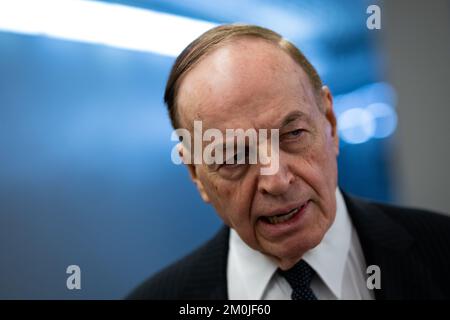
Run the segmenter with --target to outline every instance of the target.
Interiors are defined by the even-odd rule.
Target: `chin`
[[[299,261],[300,261],[304,254],[308,251],[314,248],[319,245],[323,238],[326,232],[322,232],[322,230],[310,234],[305,237],[290,240],[295,243],[291,244],[293,245],[286,244],[277,252],[271,255],[276,257],[280,269],[285,270],[289,269]]]

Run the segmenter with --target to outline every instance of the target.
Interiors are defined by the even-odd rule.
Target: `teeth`
[[[267,219],[271,224],[275,224],[287,221],[288,220],[294,216],[298,211],[300,209],[296,208],[288,212],[288,213],[275,216],[267,217]]]

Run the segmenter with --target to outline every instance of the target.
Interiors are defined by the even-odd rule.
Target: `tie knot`
[[[311,281],[315,274],[315,271],[303,260],[301,260],[290,269],[285,271],[281,270],[279,271],[282,276],[288,281],[293,290],[292,299],[297,300],[299,299],[304,300],[313,300],[317,299],[314,294],[310,288]]]

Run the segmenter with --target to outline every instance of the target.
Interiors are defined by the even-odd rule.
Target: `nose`
[[[278,196],[285,194],[288,190],[294,180],[294,175],[286,164],[283,165],[280,160],[279,168],[274,174],[270,175],[259,175],[258,184],[258,190],[261,194],[265,195]]]

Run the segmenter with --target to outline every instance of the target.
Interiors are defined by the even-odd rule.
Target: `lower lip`
[[[275,224],[273,224],[263,219],[259,219],[258,222],[262,232],[266,235],[271,238],[282,236],[287,233],[296,230],[296,229],[302,221],[304,219],[301,219],[304,215],[306,211],[309,206],[310,201],[307,201],[305,205],[298,212],[292,216],[289,220]]]

